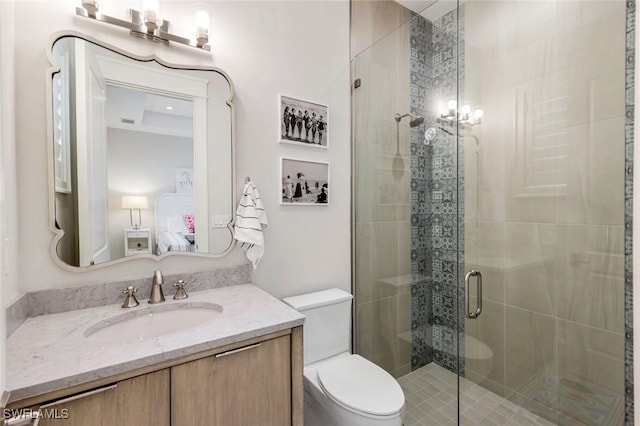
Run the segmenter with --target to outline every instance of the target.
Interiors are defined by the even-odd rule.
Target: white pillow
[[[186,234],[189,233],[186,225],[182,217],[178,216],[179,217],[170,217],[166,218],[166,232]]]

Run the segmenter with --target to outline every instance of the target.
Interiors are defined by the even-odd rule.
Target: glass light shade
[[[208,39],[209,34],[210,20],[209,14],[205,11],[200,10],[196,12],[195,18],[196,30],[195,34],[196,38]]]
[[[450,111],[456,110],[457,104],[456,100],[449,100],[447,106]]]
[[[96,0],[82,0],[81,5],[82,3],[82,7],[86,8],[89,7],[94,9],[98,11],[101,5],[104,4],[104,0],[100,1]]]
[[[464,104],[466,105],[463,105],[460,111],[462,114],[466,115],[470,113],[471,109],[469,105],[468,104]]]
[[[122,202],[121,209],[148,209],[148,198],[145,196],[122,196]]]
[[[477,109],[474,111],[474,115],[475,119],[479,119],[482,118],[484,113],[482,109]]]
[[[142,0],[142,15],[144,23],[153,23],[160,26],[162,21],[160,17],[159,8],[159,0]]]

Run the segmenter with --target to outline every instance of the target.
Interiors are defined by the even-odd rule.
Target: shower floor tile
[[[457,425],[457,375],[434,363],[431,363],[397,379],[405,393],[405,407],[404,426],[440,426]],[[460,426],[485,426],[507,425],[511,426],[530,425],[542,425],[549,426],[554,424],[479,386],[463,378],[460,382],[461,417]]]

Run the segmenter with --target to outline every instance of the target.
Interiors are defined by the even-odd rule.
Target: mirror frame
[[[152,259],[158,262],[172,256],[206,258],[210,259],[223,257],[229,254],[234,248],[236,244],[233,229],[235,221],[235,208],[237,204],[236,163],[236,137],[234,97],[235,93],[233,82],[226,72],[216,67],[194,65],[174,64],[164,61],[155,55],[138,55],[114,46],[82,33],[74,31],[61,31],[53,34],[46,46],[45,51],[50,66],[45,73],[46,82],[47,144],[49,227],[54,236],[50,244],[50,254],[55,264],[68,271],[75,272],[86,272],[131,261]],[[121,258],[88,266],[71,266],[59,258],[57,251],[58,244],[65,234],[64,230],[56,227],[56,214],[55,195],[56,191],[55,172],[53,118],[53,76],[60,71],[60,67],[56,65],[53,54],[53,46],[60,38],[75,37],[96,45],[128,58],[141,62],[155,62],[160,65],[171,69],[197,71],[208,71],[218,73],[228,82],[230,91],[225,103],[230,107],[231,131],[231,207],[230,212],[231,220],[227,226],[231,237],[231,242],[225,251],[218,253],[179,252],[168,252],[161,255],[143,254]]]

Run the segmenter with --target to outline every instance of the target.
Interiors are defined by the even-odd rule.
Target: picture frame
[[[281,186],[280,205],[329,205],[330,199],[330,163],[324,162],[293,158],[281,157],[280,162],[280,180]]]
[[[330,123],[328,106],[317,103],[287,96],[279,94],[279,141],[282,143],[325,149],[329,148],[329,136],[328,131]],[[295,113],[295,119],[291,115]]]

